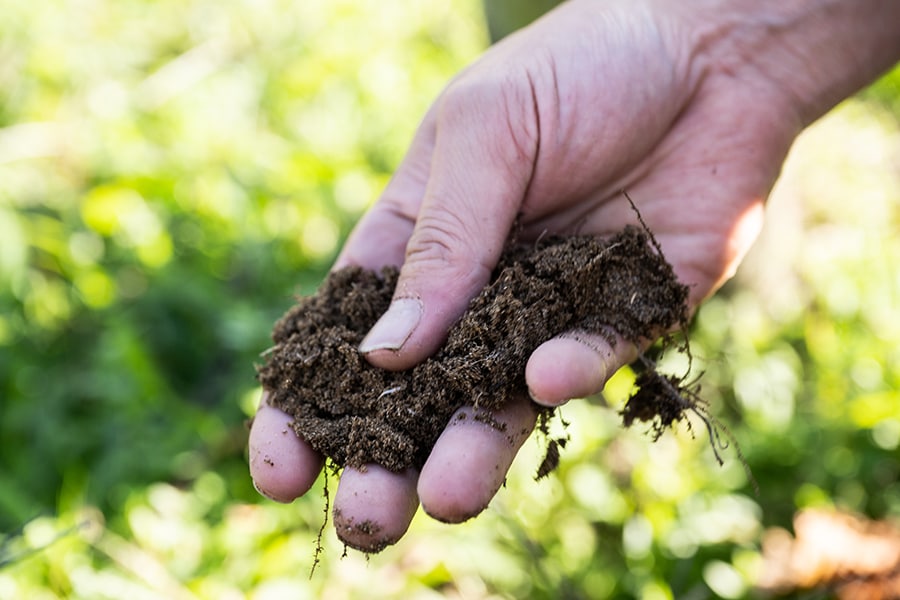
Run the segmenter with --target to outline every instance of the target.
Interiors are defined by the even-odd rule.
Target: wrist
[[[734,85],[749,84],[770,97],[774,103],[794,112],[802,128],[821,116],[839,102],[872,82],[900,59],[900,1],[888,0],[703,0],[681,9],[688,24],[685,28],[694,38],[688,43],[695,51],[695,63],[700,66],[701,76],[717,76],[732,79]]]

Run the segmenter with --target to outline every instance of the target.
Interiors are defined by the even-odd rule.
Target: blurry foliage
[[[558,472],[535,484],[541,441],[530,441],[487,513],[465,525],[446,526],[419,514],[404,541],[371,559],[343,551],[331,530],[326,531],[324,560],[313,579],[307,578],[324,502],[315,492],[287,507],[260,500],[250,485],[244,457],[245,427],[258,399],[251,366],[268,343],[268,330],[297,292],[314,289],[352,225],[388,180],[429,100],[487,41],[479,7],[473,2],[234,0],[0,2],[0,303],[0,598],[687,598],[747,598],[760,569],[759,540],[766,526],[788,527],[797,508],[834,505],[878,517],[900,517],[900,268],[900,133],[896,122],[898,70],[802,136],[771,202],[768,229],[737,277],[701,309],[690,336],[704,397],[735,435],[760,487],[756,497],[732,448],[719,468],[698,422],[651,443],[641,430],[622,432],[616,413],[634,380],[626,368],[609,383],[604,394],[612,409],[596,401],[573,402],[561,411],[571,437]],[[684,370],[683,358],[664,358],[670,370]]]
[[[482,31],[468,22],[479,13],[450,12],[441,3],[248,1],[244,2],[47,1],[32,5],[3,0],[0,9],[0,261],[0,526],[6,530],[36,515],[87,502],[103,509],[121,507],[133,488],[157,480],[189,482],[208,468],[224,472],[232,494],[254,499],[241,459],[250,400],[242,407],[239,400],[255,388],[253,363],[267,346],[270,327],[298,291],[310,291],[321,278],[351,226],[387,181],[427,104],[446,80],[483,45]]]
[[[485,19],[490,38],[494,42],[527,25],[559,4],[561,0],[483,0],[482,4],[484,8]]]
[[[896,121],[900,121],[900,67],[896,67],[880,78],[877,82],[870,86],[860,94],[861,98],[869,102],[879,105],[884,111],[887,118],[891,117]]]

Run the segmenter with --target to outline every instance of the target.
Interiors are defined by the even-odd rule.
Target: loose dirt
[[[302,298],[274,325],[274,345],[266,354],[266,363],[257,369],[259,382],[270,391],[269,403],[294,417],[293,430],[338,467],[377,463],[395,472],[422,466],[436,440],[457,409],[467,404],[490,411],[527,392],[523,369],[531,352],[546,340],[570,330],[600,333],[614,343],[613,331],[626,340],[637,343],[686,326],[688,321],[687,288],[679,282],[649,230],[632,225],[604,240],[593,236],[550,237],[528,245],[509,243],[487,287],[472,302],[436,355],[408,371],[391,372],[370,366],[356,346],[389,305],[397,279],[397,269],[386,268],[377,273],[353,266],[331,273],[315,295]],[[680,379],[645,376],[646,390],[639,389],[623,410],[623,419],[629,426],[635,419],[652,423],[656,432],[682,419],[686,410],[698,410],[691,397],[678,394]],[[541,476],[553,468],[564,442],[552,439],[548,444],[548,460],[538,469]],[[644,359],[644,371],[655,373],[653,365]]]

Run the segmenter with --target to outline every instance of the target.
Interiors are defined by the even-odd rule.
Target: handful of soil
[[[490,411],[527,392],[523,369],[533,349],[555,336],[574,329],[609,336],[612,331],[634,343],[687,324],[687,287],[679,283],[648,230],[630,226],[605,240],[591,236],[551,237],[528,246],[511,244],[505,250],[488,286],[470,303],[467,311],[450,331],[446,343],[433,357],[405,372],[391,372],[371,366],[356,348],[390,303],[398,275],[396,268],[386,268],[377,273],[350,266],[330,274],[316,294],[302,298],[276,323],[273,334],[275,345],[265,354],[267,363],[258,369],[258,380],[270,392],[269,403],[292,416],[294,431],[339,467],[377,463],[394,472],[423,465],[438,437],[457,409],[468,404]],[[662,419],[661,427],[680,419],[688,405],[666,412],[653,405],[660,397],[645,393],[641,405],[626,405],[625,421]]]

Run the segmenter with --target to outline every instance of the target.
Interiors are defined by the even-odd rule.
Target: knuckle
[[[477,253],[476,244],[480,239],[469,223],[454,212],[448,210],[431,211],[422,216],[417,224],[416,230],[407,247],[405,263],[420,272],[440,273],[441,277],[451,281],[478,282],[486,279],[492,268],[486,259]]]
[[[471,240],[472,236],[466,221],[450,210],[433,210],[421,216],[416,226],[416,230],[407,248],[406,257],[407,261],[419,261],[437,263],[450,267],[471,262],[472,256]]]

